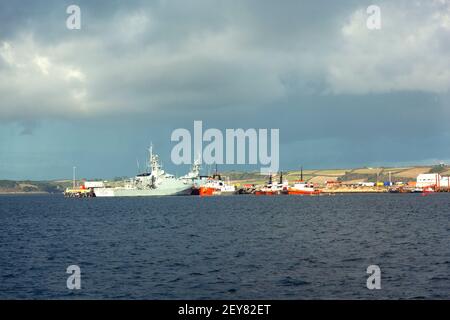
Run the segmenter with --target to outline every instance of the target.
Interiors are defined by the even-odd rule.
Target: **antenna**
[[[150,157],[151,159],[153,154],[153,153],[152,149],[153,151],[153,145],[151,141],[149,149]]]
[[[147,164],[147,168],[148,172],[151,172],[153,156],[153,145],[151,141],[150,146],[148,150],[149,152],[149,159]]]

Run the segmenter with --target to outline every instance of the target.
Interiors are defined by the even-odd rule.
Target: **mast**
[[[301,166],[301,175],[300,179],[303,183],[303,166]]]
[[[76,168],[74,165],[73,170],[73,189],[75,189],[76,185]]]
[[[200,165],[200,158],[199,156],[196,160],[195,158],[191,171],[193,176],[198,177],[200,173],[201,166]]]
[[[151,142],[149,149],[149,159],[148,164],[150,171],[151,174],[153,171],[153,164],[154,160],[153,153],[153,145]]]

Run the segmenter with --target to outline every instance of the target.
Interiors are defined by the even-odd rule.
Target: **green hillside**
[[[416,180],[417,175],[425,173],[439,173],[442,175],[450,175],[450,166],[442,165],[434,166],[397,167],[371,167],[347,169],[311,169],[302,171],[304,180],[319,184],[323,184],[327,181],[335,180],[344,182],[349,181],[365,181],[369,182],[384,181],[389,181],[389,177],[392,182],[407,182]],[[267,180],[267,176],[263,176],[258,172],[246,173],[226,172],[222,174],[228,177],[237,183],[251,183],[255,184],[262,183]],[[283,172],[283,176],[290,181],[299,179],[300,175],[300,170]],[[278,179],[280,175],[275,175],[273,179]]]
[[[442,175],[450,175],[450,166],[441,165],[429,166],[397,167],[394,168],[384,167],[372,167],[348,169],[309,169],[303,171],[303,177],[305,181],[309,181],[316,184],[323,185],[327,181],[367,181],[371,182],[382,181],[389,181],[389,175],[392,182],[402,182],[415,181],[418,174],[426,173],[438,173]],[[0,180],[0,193],[60,193],[72,185],[72,180],[39,181],[22,181]],[[263,184],[268,181],[268,176],[259,174],[261,172],[244,172],[232,171],[230,172],[221,172],[222,176],[229,179],[237,184]],[[300,171],[296,170],[294,171],[284,171],[283,176],[290,181],[296,180],[300,178]],[[109,185],[120,184],[119,179],[114,179]],[[279,175],[273,175],[274,182],[279,179]]]

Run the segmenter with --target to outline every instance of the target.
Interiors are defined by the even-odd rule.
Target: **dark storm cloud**
[[[365,27],[365,5],[351,1],[335,3],[326,2],[286,1],[281,4],[268,1],[203,1],[187,2],[181,1],[125,2],[115,1],[83,1],[79,3],[82,11],[82,29],[76,32],[65,29],[65,8],[70,2],[10,2],[2,4],[2,41],[0,49],[3,65],[8,65],[0,80],[0,89],[4,94],[3,118],[15,121],[24,117],[29,119],[103,116],[123,112],[125,107],[130,114],[150,112],[162,114],[168,110],[191,108],[235,108],[240,105],[256,109],[273,102],[284,103],[295,93],[316,94],[319,99],[322,94],[360,94],[410,90],[438,92],[447,91],[450,78],[446,48],[438,39],[444,39],[447,32],[448,7],[430,4],[415,8],[400,0],[398,7],[423,21],[421,25],[404,25],[411,22],[391,3],[385,5],[386,32],[372,33]],[[21,100],[7,93],[19,88],[22,93]],[[38,110],[30,105],[38,99],[41,105]],[[406,36],[409,43],[401,43]]]
[[[47,139],[53,139],[49,127],[38,125],[40,121],[75,123],[87,133],[97,126],[104,128],[104,136],[119,134],[113,129],[107,129],[113,122],[129,133],[119,146],[126,150],[136,135],[147,137],[138,140],[142,143],[150,137],[161,144],[168,143],[170,131],[178,127],[190,128],[193,120],[203,120],[209,128],[280,128],[284,164],[291,167],[296,161],[289,153],[301,153],[310,164],[335,160],[342,164],[351,163],[350,153],[362,163],[381,160],[376,151],[385,146],[393,161],[407,161],[409,157],[419,160],[450,156],[440,145],[448,135],[450,71],[449,51],[450,7],[446,1],[378,1],[382,11],[382,30],[373,32],[366,28],[366,8],[372,1],[209,1],[76,1],[81,8],[82,30],[66,30],[66,8],[74,1],[1,1],[0,9],[0,124],[18,123],[22,129],[8,137],[18,147],[25,142],[19,132],[48,131]],[[135,126],[154,127],[157,121],[159,130],[138,131]],[[427,154],[413,155],[411,146],[427,150]],[[0,140],[0,150],[8,150],[12,145]],[[63,142],[58,140],[54,145],[57,150]]]

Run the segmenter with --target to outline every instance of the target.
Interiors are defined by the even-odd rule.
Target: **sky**
[[[138,161],[144,163],[151,142],[168,172],[180,175],[187,172],[189,165],[173,165],[170,153],[175,144],[169,137],[176,128],[193,129],[193,120],[201,120],[205,129],[250,128],[278,128],[280,133],[280,169],[317,168],[339,168],[428,164],[450,161],[450,0],[337,1],[207,0],[113,1],[12,1],[0,0],[0,179],[23,179],[38,180],[71,178],[73,165],[77,167],[78,176],[90,179],[135,175]],[[66,27],[67,7],[73,3],[81,8],[81,30],[71,30]],[[366,24],[369,14],[365,11],[369,5],[378,5],[381,11],[381,29],[371,31]],[[256,166],[224,165],[221,170],[256,170]]]

